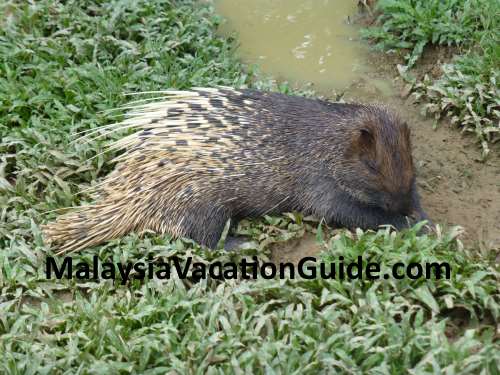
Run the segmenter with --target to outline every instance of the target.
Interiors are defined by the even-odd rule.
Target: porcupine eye
[[[379,171],[376,165],[376,163],[371,160],[363,160],[363,162],[367,169],[370,173],[375,175],[379,174]]]

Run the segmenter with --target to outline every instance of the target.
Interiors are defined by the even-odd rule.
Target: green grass
[[[485,156],[489,153],[489,145],[500,140],[500,98],[498,84],[500,77],[500,1],[494,0],[379,0],[376,7],[380,13],[375,26],[363,30],[362,34],[375,42],[377,47],[390,51],[407,50],[405,67],[399,71],[413,84],[418,97],[427,100],[426,109],[438,118],[443,114],[449,116],[453,123],[474,134],[480,142]],[[425,48],[431,45],[453,47],[456,53],[455,58],[450,62],[441,66],[442,75],[436,80],[426,76],[417,81],[408,69],[413,67],[419,60]]]
[[[104,112],[126,102],[123,92],[216,85],[268,85],[250,80],[251,76],[233,56],[231,45],[214,34],[217,21],[210,9],[192,1],[146,1],[80,2],[5,2],[0,5],[0,237],[0,373],[10,374],[211,373],[328,373],[334,371],[352,373],[400,373],[410,369],[414,374],[442,372],[498,374],[500,353],[497,330],[500,313],[499,271],[492,252],[488,258],[463,249],[453,230],[436,236],[416,236],[417,228],[405,233],[358,233],[356,240],[351,233],[332,234],[316,233],[324,249],[320,257],[327,262],[344,255],[346,263],[361,254],[366,261],[379,261],[385,268],[397,262],[449,262],[453,268],[452,280],[280,280],[234,281],[203,280],[133,281],[122,287],[120,281],[80,282],[73,280],[46,280],[44,272],[45,258],[54,254],[43,245],[39,224],[56,217],[55,209],[78,204],[90,198],[77,192],[111,170],[109,153],[92,159],[103,150],[100,140],[85,145],[72,143],[76,132],[106,124],[110,120]],[[256,247],[239,252],[203,251],[191,242],[149,235],[141,239],[133,234],[75,255],[75,261],[90,261],[95,253],[102,261],[131,262],[178,257],[184,262],[189,255],[202,262],[235,260],[256,255],[262,263],[271,256],[264,244],[301,236],[316,229],[297,214],[242,223],[237,232],[250,236]]]

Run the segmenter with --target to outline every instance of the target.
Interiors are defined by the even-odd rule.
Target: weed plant
[[[490,145],[500,140],[500,93],[498,85],[500,68],[500,2],[496,0],[379,0],[376,8],[380,14],[375,25],[362,31],[363,36],[374,41],[378,48],[390,51],[408,51],[405,57],[406,65],[400,68],[400,72],[413,86],[417,96],[427,102],[425,109],[437,118],[443,115],[449,116],[452,122],[467,132],[473,133],[481,144],[485,156],[489,153]],[[441,75],[436,79],[426,76],[418,80],[409,71],[419,60],[427,46],[439,46],[452,47],[456,52],[455,58],[450,62],[441,65]]]

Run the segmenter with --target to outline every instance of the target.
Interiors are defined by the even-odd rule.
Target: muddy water
[[[348,15],[356,12],[356,1],[350,0],[247,0],[243,1],[227,0],[215,0],[216,11],[227,20],[222,26],[222,32],[227,35],[235,32],[240,44],[238,52],[243,61],[258,65],[263,73],[268,74],[282,80],[289,80],[294,83],[312,83],[314,89],[325,94],[334,89],[342,89],[348,85],[366,69],[363,58],[367,47],[358,41],[357,29],[348,23]]]
[[[356,15],[355,0],[335,1],[259,0],[234,1],[228,0],[216,0],[217,8],[222,15],[228,17],[227,30],[235,30],[239,33],[240,53],[245,61],[258,63],[264,73],[273,74],[275,78],[298,83],[313,82],[316,90],[325,95],[340,88],[345,92],[345,100],[349,102],[382,103],[397,111],[411,125],[414,160],[418,170],[418,182],[424,208],[435,223],[462,226],[465,230],[462,240],[467,246],[487,252],[500,248],[500,157],[493,155],[485,162],[480,162],[481,154],[472,137],[465,136],[450,126],[446,120],[439,123],[436,129],[435,121],[422,115],[420,106],[407,96],[404,84],[396,75],[395,58],[365,50],[356,39],[357,28],[345,23],[346,15]],[[300,240],[278,246],[273,251],[273,260],[278,261],[295,261],[303,256],[316,254],[320,248],[314,241],[314,236],[307,236]],[[425,53],[417,65],[415,73],[423,74],[436,67],[436,62],[447,58],[444,50],[430,51]]]

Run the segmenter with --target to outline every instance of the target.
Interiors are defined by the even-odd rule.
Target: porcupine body
[[[380,106],[335,103],[258,91],[217,88],[188,91],[165,91],[160,99],[135,106],[124,121],[104,128],[109,132],[130,128],[137,131],[112,144],[110,148],[124,150],[115,169],[100,185],[97,191],[99,198],[94,205],[80,207],[44,227],[46,242],[57,245],[61,251],[72,251],[95,245],[131,232],[153,231],[191,239],[210,248],[215,247],[228,219],[236,221],[242,218],[294,211],[311,214],[336,226],[370,228],[376,229],[380,225],[389,224],[401,229],[408,225],[407,215],[418,221],[427,218],[420,205],[411,153],[409,129],[395,114]]]

